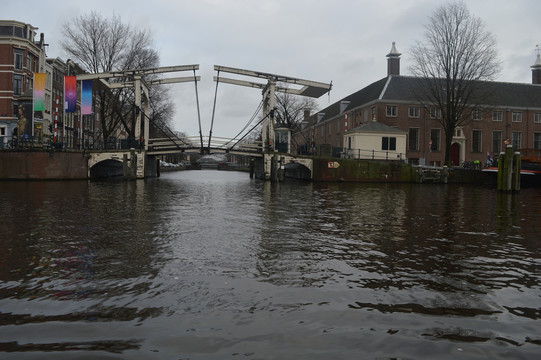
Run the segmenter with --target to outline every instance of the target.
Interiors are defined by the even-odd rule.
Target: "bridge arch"
[[[115,177],[124,177],[125,175],[124,166],[123,162],[117,159],[106,159],[96,163],[89,168],[89,178],[92,179],[108,178]]]
[[[123,176],[126,179],[145,178],[145,153],[138,153],[133,149],[123,151],[115,151],[93,152],[88,154],[88,178],[111,177]]]
[[[282,171],[284,176],[307,180],[313,180],[313,160],[309,158],[300,157],[288,154],[280,153],[276,153],[274,154],[264,154],[263,164],[264,163],[263,175],[261,174],[260,178],[276,180],[276,174]]]
[[[295,162],[291,162],[284,165],[285,175],[286,178],[292,178],[300,180],[312,180],[312,172],[310,168],[303,164]]]

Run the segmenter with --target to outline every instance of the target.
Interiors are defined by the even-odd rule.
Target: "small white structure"
[[[373,120],[347,132],[344,136],[344,143],[345,149],[343,156],[348,158],[359,159],[392,160],[400,160],[405,159],[406,149],[406,141],[407,133],[398,129],[378,122]]]

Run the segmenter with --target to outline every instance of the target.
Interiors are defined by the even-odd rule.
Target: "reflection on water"
[[[541,353],[540,258],[538,237],[541,212],[541,190],[524,188],[519,194],[497,194],[494,189],[446,185],[317,183],[271,183],[250,180],[247,174],[206,170],[163,174],[162,178],[131,182],[0,182],[0,235],[0,352],[14,359],[128,358],[133,359],[218,359],[231,358],[286,359],[372,358],[426,358],[429,353],[438,358],[537,358]]]

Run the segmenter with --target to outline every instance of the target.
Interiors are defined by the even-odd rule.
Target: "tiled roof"
[[[319,112],[324,113],[323,121],[340,115],[340,103],[345,100],[350,102],[345,110],[357,108],[376,100],[380,99],[386,101],[394,101],[419,103],[418,94],[421,92],[416,90],[423,85],[419,78],[408,76],[390,76],[379,80],[327,107]],[[480,105],[499,107],[522,108],[541,109],[541,85],[522,83],[490,82],[481,83],[486,86],[487,91],[490,95]]]
[[[522,83],[488,82],[481,82],[487,95],[480,105],[503,107],[532,108],[537,108],[541,109],[541,85]],[[419,93],[418,89],[423,83],[418,78],[405,76],[392,76],[388,85],[382,97],[383,100],[407,101],[418,102],[420,99],[415,95]]]
[[[356,92],[349,95],[337,102],[318,112],[325,113],[325,115],[322,119],[322,121],[332,118],[340,114],[340,105],[341,101],[348,101],[350,102],[346,109],[346,110],[355,108],[371,102],[378,99],[384,88],[388,78],[386,77],[382,79],[375,82]]]

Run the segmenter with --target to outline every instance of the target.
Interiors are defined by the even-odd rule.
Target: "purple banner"
[[[76,111],[77,107],[77,83],[76,76],[65,76],[64,87],[65,85],[65,112],[71,113]]]

